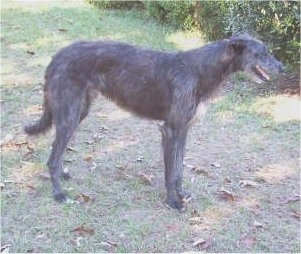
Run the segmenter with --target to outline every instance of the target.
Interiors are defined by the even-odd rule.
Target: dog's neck
[[[235,56],[231,56],[228,54],[226,52],[228,41],[226,40],[222,40],[217,42],[210,44],[200,48],[184,52],[182,57],[187,62],[194,62],[194,68],[193,72],[195,77],[198,81],[198,93],[200,97],[211,96],[223,82],[225,80],[232,74],[239,71],[236,61]]]
[[[193,61],[197,65],[197,70],[202,77],[206,79],[209,77],[217,81],[221,82],[232,74],[240,70],[236,63],[236,56],[227,54],[226,51],[228,43],[228,40],[222,40],[217,42],[206,45],[200,48],[191,50],[184,53],[188,57],[189,61]]]

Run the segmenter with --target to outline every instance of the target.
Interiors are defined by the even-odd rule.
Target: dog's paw
[[[54,194],[54,198],[57,202],[62,203],[67,201],[67,195],[63,193],[56,193],[58,194]]]
[[[182,201],[182,202],[187,203],[188,203],[192,200],[192,196],[190,192],[182,191],[179,193],[178,194],[179,196]]]
[[[179,199],[167,199],[166,204],[167,202],[167,204],[170,208],[178,210],[180,212],[184,212],[188,209],[187,208],[185,201],[184,203],[183,200]]]
[[[62,172],[60,176],[61,179],[63,180],[67,180],[71,179],[71,175],[67,172]]]

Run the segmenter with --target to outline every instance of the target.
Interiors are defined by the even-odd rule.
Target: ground
[[[41,113],[43,73],[53,54],[61,47],[77,39],[112,39],[161,50],[182,50],[203,45],[201,34],[177,31],[171,28],[157,24],[137,11],[101,11],[80,2],[42,2],[28,3],[4,1],[1,10],[1,187],[1,252],[178,252],[191,251],[218,252],[300,252],[300,103],[298,78],[289,76],[260,86],[253,84],[239,75],[229,80],[216,98],[211,102],[207,114],[193,125],[189,134],[185,161],[184,186],[194,194],[185,214],[169,209],[165,204],[165,195],[161,138],[157,122],[140,119],[122,110],[109,101],[99,96],[90,113],[80,127],[70,145],[65,157],[65,167],[73,177],[70,181],[62,183],[64,188],[75,202],[60,205],[52,200],[50,183],[46,165],[53,136],[53,130],[46,135],[33,138],[26,137],[21,128],[24,124],[39,118]]]

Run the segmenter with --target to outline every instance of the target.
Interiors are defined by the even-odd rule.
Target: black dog
[[[142,117],[163,121],[162,131],[165,168],[165,181],[167,192],[167,204],[173,208],[183,210],[183,200],[189,199],[190,195],[182,189],[182,181],[183,161],[186,138],[190,123],[196,112],[198,105],[206,102],[224,79],[232,73],[243,70],[259,82],[267,81],[271,73],[279,73],[284,66],[270,55],[266,46],[260,41],[248,35],[244,34],[215,42],[200,48],[184,52],[169,53],[143,49],[123,43],[107,41],[80,41],[60,50],[54,57],[46,70],[44,92],[44,111],[40,120],[32,125],[25,127],[26,134],[35,135],[49,129],[53,123],[56,129],[56,134],[48,164],[52,181],[54,198],[60,202],[66,200],[66,196],[62,191],[60,184],[60,176],[66,179],[70,176],[62,171],[62,165],[63,155],[69,141],[78,126],[88,113],[93,98],[100,92],[108,98],[114,101],[120,106]]]

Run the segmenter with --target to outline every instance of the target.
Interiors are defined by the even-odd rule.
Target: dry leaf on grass
[[[212,166],[216,168],[221,168],[221,164],[217,162],[213,162],[215,163],[211,163],[211,167]]]
[[[183,165],[188,168],[193,172],[195,173],[204,175],[208,177],[213,178],[210,174],[209,172],[204,169],[200,168],[196,166],[191,165],[185,162],[184,161]]]
[[[93,159],[93,154],[87,154],[84,159],[89,162],[90,161]]]
[[[58,31],[63,32],[67,32],[68,30],[64,28],[58,28]]]
[[[257,221],[254,221],[253,225],[256,229],[263,228],[264,228],[263,224]]]
[[[239,197],[239,196],[226,189],[222,187],[218,192],[218,196],[220,199],[233,202],[238,201]]]
[[[148,185],[153,185],[154,183],[153,181],[154,175],[148,175],[144,173],[139,173],[138,175],[143,182],[144,183]]]
[[[36,187],[32,186],[34,185],[26,184],[26,187],[30,189],[31,190],[36,190]]]
[[[213,178],[210,174],[209,172],[204,169],[195,167],[196,168],[194,168],[190,170],[198,174],[205,175],[207,177]]]
[[[259,184],[254,181],[248,180],[243,180],[239,181],[239,186],[242,187],[251,187],[255,188],[259,186]]]
[[[223,183],[225,184],[229,184],[233,181],[232,180],[228,178],[224,178]]]
[[[143,156],[140,156],[136,158],[136,162],[140,162],[139,163],[143,162],[144,158]]]
[[[10,249],[11,245],[9,244],[5,244],[7,245],[2,245],[1,248],[1,253],[6,254],[6,253],[10,253]]]
[[[105,249],[106,251],[111,252],[112,252],[114,247],[118,246],[118,243],[115,242],[110,240],[106,240],[108,241],[104,241],[100,242],[101,247]]]
[[[213,239],[198,238],[199,239],[195,239],[192,244],[193,247],[197,247],[202,250],[206,250],[207,249],[211,246],[212,246],[213,241],[211,240]]]
[[[81,203],[86,203],[94,201],[94,199],[90,196],[83,193],[82,193],[76,197],[76,200]]]
[[[71,232],[76,232],[80,234],[81,235],[93,235],[95,234],[95,230],[93,229],[87,228],[83,226],[85,225],[80,225],[82,226],[77,227],[70,231]]]
[[[66,150],[68,151],[77,152],[78,152],[76,149],[70,146],[68,146]]]
[[[35,52],[31,50],[27,50],[26,52],[31,55],[35,55]]]

